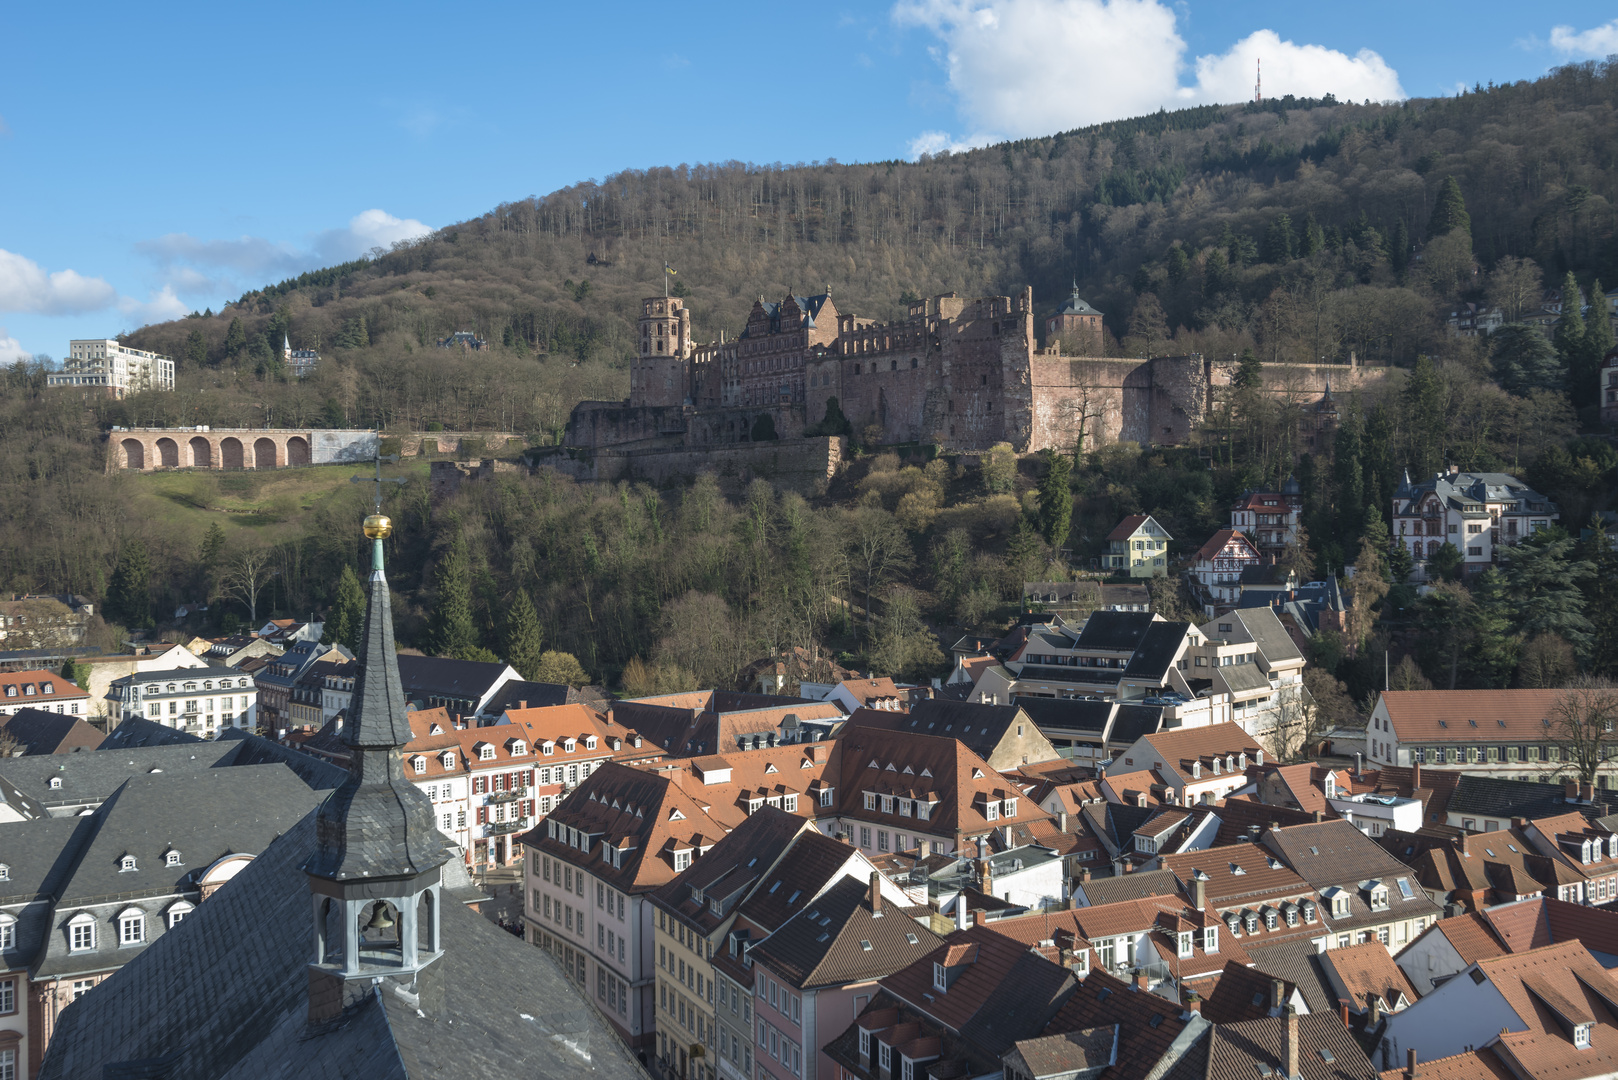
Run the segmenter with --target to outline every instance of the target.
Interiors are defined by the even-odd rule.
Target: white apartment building
[[[75,339],[70,342],[69,355],[64,361],[63,372],[47,375],[47,385],[103,389],[115,397],[151,389],[172,391],[175,386],[175,365],[172,359],[157,354],[129,348],[113,339]]]
[[[1453,467],[1447,472],[1414,484],[1406,472],[1392,503],[1393,542],[1408,548],[1418,567],[1434,556],[1446,541],[1462,552],[1465,574],[1475,574],[1496,563],[1498,552],[1555,523],[1559,516],[1557,505],[1513,476],[1501,473],[1464,473]]]
[[[182,668],[133,674],[113,681],[107,696],[116,708],[118,721],[138,716],[204,737],[212,737],[224,728],[235,727],[251,730],[256,727],[257,691],[252,677],[228,667]]]

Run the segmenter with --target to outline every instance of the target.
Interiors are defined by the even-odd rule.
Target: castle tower
[[[673,297],[652,297],[642,300],[642,311],[638,322],[639,340],[637,357],[631,371],[630,407],[683,405],[689,396],[688,360],[691,352],[690,317],[681,299]]]
[[[397,666],[388,585],[383,572],[382,539],[391,533],[391,521],[379,513],[366,518],[363,531],[373,542],[373,565],[360,654],[361,669],[342,737],[353,753],[350,776],[316,811],[316,848],[302,867],[310,883],[316,947],[310,970],[310,1018],[333,1016],[384,977],[412,987],[418,974],[440,956],[441,870],[449,855],[426,796],[404,777],[401,750],[412,736]]]
[[[1046,321],[1047,344],[1056,344],[1060,339],[1075,356],[1102,356],[1104,351],[1103,340],[1102,314],[1081,297],[1075,285],[1067,304]]]

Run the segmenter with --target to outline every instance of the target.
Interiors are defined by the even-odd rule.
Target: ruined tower
[[[688,397],[688,362],[691,350],[690,317],[680,298],[652,297],[643,300],[638,324],[639,338],[637,357],[631,370],[630,407],[683,405]]]

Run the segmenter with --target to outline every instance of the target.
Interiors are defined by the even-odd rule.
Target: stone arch
[[[179,449],[177,444],[172,438],[164,437],[157,440],[156,447],[156,466],[161,467],[174,468],[179,466]]]
[[[308,441],[300,436],[291,436],[286,443],[286,464],[290,466],[310,465],[310,450]]]
[[[277,447],[273,440],[261,437],[254,442],[254,468],[276,468],[278,464]]]
[[[133,438],[127,438],[121,441],[121,449],[124,467],[129,469],[145,470],[145,446],[138,440]]]
[[[213,466],[211,447],[208,439],[199,435],[192,438],[189,443],[190,461],[191,466],[208,468]]]
[[[225,469],[240,469],[244,467],[244,451],[241,441],[234,437],[227,437],[220,443],[220,466]]]

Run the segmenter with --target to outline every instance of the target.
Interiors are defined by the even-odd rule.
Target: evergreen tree
[[[345,563],[339,579],[335,603],[326,620],[322,642],[328,644],[341,644],[358,656],[361,636],[364,629],[364,615],[366,607],[366,596],[360,581],[352,566]]]
[[[245,330],[239,317],[234,317],[228,327],[223,350],[225,358],[233,359],[243,352],[247,346],[247,338]]]
[[[1579,588],[1592,571],[1589,564],[1571,558],[1573,542],[1559,529],[1541,531],[1515,547],[1507,571],[1509,589],[1520,617],[1519,630],[1526,639],[1552,633],[1569,642],[1581,652],[1593,644],[1595,627],[1586,615],[1586,600]]]
[[[1461,661],[1461,669],[1470,688],[1502,688],[1507,686],[1517,662],[1517,642],[1512,630],[1511,620],[1514,610],[1505,576],[1496,568],[1491,566],[1477,576],[1472,588],[1473,609],[1470,627],[1470,643]]]
[[[85,681],[91,673],[89,665],[80,665],[70,656],[64,662],[60,670],[60,676],[70,682],[83,687]]]
[[[1326,247],[1326,240],[1324,232],[1311,211],[1306,220],[1303,237],[1301,254],[1306,258],[1312,257],[1320,253]]]
[[[1471,644],[1475,607],[1471,596],[1463,586],[1450,580],[1434,584],[1417,605],[1417,649],[1423,658],[1425,671],[1442,687],[1453,690],[1458,686],[1461,657]]]
[[[1428,569],[1446,582],[1455,582],[1459,580],[1464,564],[1464,556],[1455,544],[1447,540],[1428,558]]]
[[[1172,284],[1178,285],[1185,279],[1190,269],[1190,260],[1185,248],[1181,245],[1176,245],[1170,248],[1165,260],[1168,281]]]
[[[519,588],[511,601],[504,620],[504,633],[505,659],[524,679],[533,680],[539,669],[543,653],[541,629],[532,600],[527,591]]]
[[[206,603],[211,603],[217,593],[220,565],[226,538],[221,526],[217,521],[212,523],[199,546],[196,564],[196,586],[199,591],[199,598]]]
[[[434,655],[456,657],[478,645],[473,619],[468,559],[464,540],[457,536],[440,559],[435,570],[436,598],[428,619],[426,641]]]
[[[1040,530],[1047,543],[1057,548],[1065,546],[1070,528],[1073,499],[1070,486],[1072,463],[1070,458],[1048,448],[1044,453],[1048,469],[1039,484],[1038,497]]]
[[[193,329],[188,335],[184,351],[185,360],[193,367],[203,367],[207,361],[207,354],[206,343],[203,335],[199,329]]]
[[[1618,343],[1613,332],[1611,316],[1601,281],[1593,282],[1590,294],[1591,311],[1586,323],[1578,363],[1570,365],[1569,375],[1570,387],[1575,405],[1594,403],[1599,390],[1597,385],[1603,359]]]
[[[1411,250],[1409,232],[1402,217],[1396,225],[1389,242],[1389,252],[1390,264],[1396,273],[1402,274],[1409,265]]]
[[[1618,677],[1618,554],[1608,540],[1600,516],[1593,514],[1576,549],[1576,557],[1592,569],[1584,590],[1585,614],[1592,625],[1585,655],[1588,671],[1594,675],[1611,678]]]
[[[1425,355],[1420,355],[1411,369],[1402,392],[1402,418],[1407,440],[1407,462],[1413,476],[1423,478],[1436,474],[1443,463],[1443,436],[1447,428],[1444,414],[1443,389],[1431,359]]]
[[[1535,328],[1525,324],[1518,323],[1502,326],[1490,336],[1491,357],[1496,378],[1504,389],[1524,397],[1533,389],[1560,390],[1563,385],[1563,365],[1557,349]]]
[[[1585,343],[1586,329],[1582,311],[1583,302],[1581,290],[1573,273],[1569,271],[1565,276],[1562,288],[1561,311],[1555,328],[1554,342],[1564,367],[1571,369],[1579,367]]]
[[[1449,176],[1441,186],[1427,228],[1427,239],[1431,240],[1446,235],[1457,228],[1471,232],[1470,220],[1459,185],[1454,176]]]
[[[1263,382],[1262,378],[1263,364],[1249,347],[1241,355],[1236,372],[1232,380],[1232,385],[1235,389],[1245,391],[1254,391],[1262,389]]]
[[[1294,256],[1296,241],[1289,215],[1282,213],[1273,220],[1266,233],[1264,248],[1264,261],[1274,264],[1289,262]]]
[[[105,607],[114,621],[131,628],[145,627],[151,623],[151,598],[149,589],[150,565],[148,553],[143,542],[137,538],[126,542],[121,551],[108,587]]]

